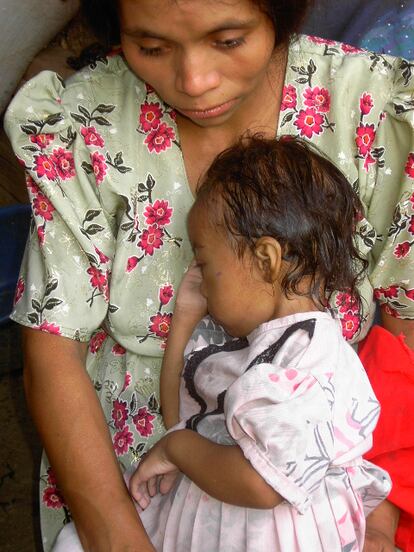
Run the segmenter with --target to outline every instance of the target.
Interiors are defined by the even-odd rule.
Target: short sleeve
[[[372,251],[373,264],[370,276],[376,297],[380,304],[385,305],[388,313],[397,317],[410,319],[414,318],[414,134],[414,78],[412,74],[412,65],[402,59],[396,59],[393,64],[393,79],[390,97],[381,116],[376,132],[375,141],[369,155],[365,157],[365,163],[374,163],[375,183],[368,184],[368,188],[374,189],[369,203],[367,217],[376,230],[378,239]]]
[[[12,102],[5,117],[5,127],[17,156],[27,175],[26,180],[33,213],[31,229],[18,282],[12,318],[20,324],[75,339],[87,340],[106,316],[109,302],[109,284],[114,247],[114,238],[110,219],[100,201],[99,184],[99,166],[101,138],[95,128],[82,131],[72,113],[72,98],[59,76],[50,72],[44,72],[25,85]],[[91,139],[93,133],[96,163],[91,162],[93,154],[85,145],[85,134]]]
[[[226,395],[224,411],[228,430],[254,468],[269,485],[300,512],[304,512],[310,504],[312,494],[318,487],[324,477],[333,455],[333,436],[330,406],[321,385],[312,375],[290,368],[283,369],[271,364],[261,364],[252,368],[231,385]]]

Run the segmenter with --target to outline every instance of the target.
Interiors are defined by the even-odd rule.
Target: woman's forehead
[[[230,28],[248,24],[251,19],[258,14],[258,6],[251,0],[119,0],[119,8],[122,32],[148,31],[158,27],[169,29],[176,25],[196,24],[214,32],[216,26]]]

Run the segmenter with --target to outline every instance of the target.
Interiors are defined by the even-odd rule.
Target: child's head
[[[334,291],[345,290],[357,296],[355,286],[366,265],[355,247],[353,237],[356,223],[363,210],[359,199],[342,173],[329,161],[303,142],[291,138],[275,140],[253,137],[244,139],[218,156],[207,172],[199,188],[197,198],[189,217],[189,233],[195,249],[196,258],[203,270],[203,288],[208,300],[210,313],[226,327],[227,318],[238,309],[238,316],[247,319],[234,330],[227,328],[234,335],[243,335],[264,321],[286,314],[325,307],[330,294]]]

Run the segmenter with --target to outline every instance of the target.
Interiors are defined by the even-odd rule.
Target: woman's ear
[[[282,249],[280,243],[272,237],[265,236],[258,239],[255,245],[254,255],[258,266],[262,272],[264,280],[270,283],[280,280],[280,274],[282,266]]]

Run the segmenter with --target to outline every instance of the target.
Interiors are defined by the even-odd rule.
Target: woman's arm
[[[28,405],[43,443],[50,462],[56,474],[60,488],[71,511],[83,546],[85,551],[110,552],[120,551],[153,552],[153,548],[145,532],[123,481],[113,449],[111,440],[98,398],[85,368],[86,345],[66,338],[24,328],[24,383]]]
[[[150,451],[132,477],[130,484],[130,490],[135,500],[145,508],[148,504],[148,495],[153,496],[156,491],[154,485],[146,490],[145,482],[153,482],[156,475],[170,474],[178,469],[182,472],[207,494],[221,501],[243,507],[263,509],[271,509],[282,502],[283,498],[268,485],[244,456],[240,447],[236,445],[219,445],[193,431],[185,429],[171,432],[162,438]]]
[[[193,264],[184,276],[179,289],[161,370],[160,389],[161,404],[164,423],[167,429],[178,423],[179,419],[179,398],[180,376],[183,368],[185,348],[197,324],[207,313],[207,306],[205,298],[201,295],[200,286],[202,278],[200,270]]]

